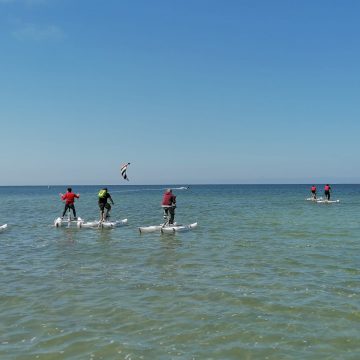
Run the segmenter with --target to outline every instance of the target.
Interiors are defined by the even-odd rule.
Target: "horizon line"
[[[0,187],[58,187],[91,186],[96,186],[100,187],[107,186],[217,186],[221,185],[225,186],[238,185],[250,186],[255,185],[317,185],[321,184],[344,185],[360,185],[360,183],[352,182],[315,182],[307,183],[300,182],[288,183],[284,183],[278,182],[280,183],[198,183],[190,184],[192,183],[180,184],[171,184],[167,183],[159,184],[100,184],[48,184],[16,185],[0,185]]]

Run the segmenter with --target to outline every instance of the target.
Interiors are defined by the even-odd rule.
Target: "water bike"
[[[154,232],[169,233],[182,232],[189,231],[197,227],[198,223],[197,222],[186,225],[183,225],[175,223],[170,225],[163,225],[165,224],[156,225],[141,227],[138,228],[140,233],[149,233]]]
[[[75,218],[71,216],[70,209],[68,211],[68,215],[65,219],[65,217],[58,217],[54,222],[54,226],[57,227],[66,226],[68,227],[75,226],[78,228],[112,228],[122,226],[127,224],[127,219],[118,220],[112,221],[109,220],[109,216],[105,221],[100,221],[96,220],[92,221],[86,221],[80,217]]]
[[[321,199],[320,201],[320,199],[315,202],[319,203],[328,204],[334,203],[338,203],[341,201],[339,200],[333,200]]]
[[[170,212],[164,212],[164,218],[165,222],[163,223],[164,224],[141,227],[138,228],[140,233],[149,233],[154,232],[169,233],[182,232],[191,230],[197,227],[198,223],[197,222],[185,225],[179,224],[175,222],[175,223],[171,224],[170,221]],[[163,210],[167,207],[163,206]]]
[[[97,220],[85,222],[86,221],[78,221],[77,226],[79,228],[111,228],[120,227],[126,225],[127,225],[128,220],[126,219],[121,219],[123,220],[118,220],[112,221],[108,220],[102,221]]]
[[[59,227],[66,226],[66,227],[77,226],[78,223],[84,221],[83,219],[79,217],[75,218],[69,216],[68,218],[59,217],[54,220],[54,225],[55,227]]]

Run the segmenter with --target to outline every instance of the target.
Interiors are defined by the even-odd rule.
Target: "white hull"
[[[323,199],[322,197],[318,198],[315,198],[317,199],[311,198],[306,198],[307,201],[311,201],[316,202],[320,200],[324,200]]]
[[[175,224],[171,226],[155,225],[154,226],[140,227],[139,228],[140,233],[146,233],[157,232],[168,233],[181,232],[188,231],[193,229],[197,226],[197,222],[187,225],[179,225]]]
[[[162,224],[158,225],[156,225],[143,227],[139,227],[140,234],[141,233],[145,233],[156,232],[160,232],[162,227],[164,227],[164,225]],[[177,225],[176,221],[173,225]]]
[[[144,233],[157,232],[161,230],[162,225],[153,225],[155,226],[139,227],[139,229],[140,233]]]
[[[5,224],[1,226],[0,227],[0,232],[2,232],[6,230],[8,226],[9,225]]]
[[[162,228],[161,231],[163,233],[167,233],[184,232],[189,231],[197,227],[197,223],[198,222],[187,225],[171,226],[170,226]]]
[[[124,220],[111,221],[107,221],[103,222],[97,221],[83,222],[85,221],[79,222],[77,223],[77,227],[80,228],[111,228],[120,227],[126,225],[128,220],[126,219],[122,219]]]
[[[318,200],[317,203],[323,203],[327,204],[334,203],[338,203],[341,201],[339,200]]]
[[[84,221],[82,218],[78,217],[77,220],[75,220],[71,218],[61,219],[63,218],[59,217],[58,218],[54,220],[54,226],[57,227],[66,226],[68,227],[73,226],[77,226],[78,222],[82,222]]]
[[[77,220],[69,219],[63,219],[59,218],[55,219],[54,224],[55,227],[62,227],[60,226],[71,227],[75,226],[78,228],[110,228],[119,227],[127,224],[127,219],[120,220],[116,221],[107,221],[103,222],[97,221],[91,221],[87,222],[83,219],[79,217]]]

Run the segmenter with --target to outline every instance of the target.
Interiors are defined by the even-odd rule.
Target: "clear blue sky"
[[[105,0],[0,0],[0,78],[1,168],[0,185],[51,184],[124,184],[120,174],[120,164],[131,161],[128,174],[132,184],[260,183],[319,183],[360,182],[360,169],[358,165],[360,122],[360,40],[360,1],[228,0]]]

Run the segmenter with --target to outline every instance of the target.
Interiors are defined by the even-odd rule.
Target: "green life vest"
[[[107,194],[107,190],[103,189],[99,191],[98,196],[100,198],[105,198]]]

